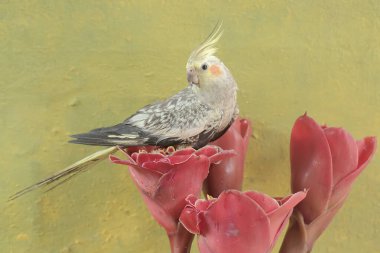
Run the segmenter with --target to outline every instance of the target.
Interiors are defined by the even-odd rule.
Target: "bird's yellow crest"
[[[188,67],[196,62],[200,62],[207,58],[209,56],[210,56],[214,55],[217,50],[216,46],[215,45],[221,37],[223,33],[222,26],[222,22],[218,22],[210,34],[203,43],[202,43],[195,49],[194,49],[189,58],[186,67]]]

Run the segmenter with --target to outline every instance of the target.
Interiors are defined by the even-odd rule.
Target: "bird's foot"
[[[167,154],[171,154],[175,152],[176,150],[176,148],[174,146],[170,146],[166,148],[166,152]]]
[[[174,146],[170,146],[166,148],[164,148],[156,147],[156,148],[149,150],[149,151],[144,148],[141,148],[137,151],[140,153],[152,153],[166,155],[170,155],[176,151],[176,148]]]
[[[158,148],[156,151],[161,154],[164,155],[170,155],[176,151],[175,147],[171,146],[170,146],[166,148]]]

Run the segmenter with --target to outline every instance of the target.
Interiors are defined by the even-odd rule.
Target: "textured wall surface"
[[[357,138],[380,133],[380,2],[372,0],[344,1],[319,0],[289,1],[190,1],[186,2],[170,1],[18,1],[1,0],[0,5],[0,144],[2,152],[0,163],[0,252],[129,252],[169,252],[169,245],[164,232],[151,218],[125,168],[105,162],[49,193],[35,192],[13,202],[5,202],[9,195],[96,150],[98,148],[67,144],[68,135],[116,123],[146,104],[164,98],[186,86],[185,64],[190,51],[206,37],[218,19],[223,19],[225,32],[220,44],[218,54],[233,73],[240,87],[239,100],[242,115],[251,119],[255,125],[246,166],[245,189],[256,189],[274,195],[289,194],[289,135],[294,120],[306,111],[321,123],[345,127]],[[376,155],[374,160],[358,179],[347,202],[328,230],[320,239],[315,248],[315,253],[380,252],[379,236],[380,232],[380,159]]]

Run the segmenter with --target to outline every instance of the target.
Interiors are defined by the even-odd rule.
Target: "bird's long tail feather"
[[[63,183],[67,181],[79,173],[83,172],[93,165],[107,158],[111,154],[115,153],[118,149],[117,145],[112,147],[98,151],[88,156],[58,172],[49,177],[38,182],[20,191],[9,197],[9,200],[13,200],[27,193],[39,188],[53,184],[47,191],[51,190]]]

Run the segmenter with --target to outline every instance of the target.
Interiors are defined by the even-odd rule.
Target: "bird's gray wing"
[[[109,127],[100,128],[92,130],[90,132],[73,135],[71,137],[75,138],[69,141],[71,143],[90,145],[103,146],[113,146],[117,145],[124,146],[137,146],[144,145],[150,135],[149,133],[137,127],[127,124],[121,123],[116,125]]]
[[[152,136],[149,141],[150,145],[166,146],[176,144],[187,144],[192,145],[198,142],[200,135],[206,131],[210,131],[218,127],[221,121],[222,113],[217,109],[212,108],[208,105],[200,101],[197,95],[189,88],[183,90],[163,103],[157,104],[144,108],[128,119],[127,119],[125,123],[136,126],[149,132]]]
[[[169,146],[181,144],[192,144],[197,142],[201,133],[212,129],[220,119],[221,115],[207,105],[199,101],[198,97],[194,94],[190,88],[186,88],[172,97],[165,101],[148,105],[138,111],[122,123],[111,127],[99,128],[83,134],[73,135],[75,139],[70,142],[91,145],[113,146],[111,145],[130,146],[150,145],[161,146]]]

